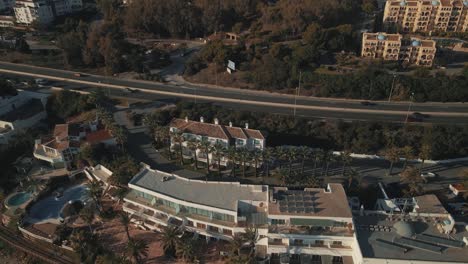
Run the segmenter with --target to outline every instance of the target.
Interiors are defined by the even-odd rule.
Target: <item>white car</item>
[[[424,172],[423,174],[422,172],[420,176],[425,180],[433,179],[433,178],[437,177],[437,174],[432,172]]]

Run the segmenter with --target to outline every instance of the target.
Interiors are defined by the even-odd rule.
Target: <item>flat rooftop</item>
[[[289,190],[283,187],[277,187],[272,190],[273,198],[277,203],[269,202],[269,214],[272,215],[308,216],[329,217],[334,217],[351,218],[352,214],[348,204],[348,200],[345,192],[341,184],[329,184],[327,189],[319,188],[307,188],[303,190]]]
[[[398,232],[394,226],[397,222],[401,221],[401,217],[391,217],[383,215],[369,215],[365,216],[355,216],[355,221],[357,238],[364,258],[368,258],[389,259],[421,261],[467,263],[468,257],[468,249],[466,245],[462,248],[443,246],[434,241],[441,239],[445,241],[450,240],[463,241],[463,237],[468,236],[468,232],[461,227],[456,225],[457,234],[451,234],[452,239],[449,236],[438,231],[436,223],[444,220],[441,218],[432,218],[408,219],[404,221],[410,224],[416,236],[409,239],[421,240],[424,247],[440,248],[441,252],[436,252],[415,247],[401,245],[398,241],[402,239]],[[431,238],[422,240],[421,236]],[[392,246],[394,241],[399,246]],[[391,246],[385,246],[390,242]],[[400,250],[405,248],[408,251]]]
[[[187,179],[179,176],[169,174],[146,167],[141,171],[130,181],[129,185],[132,185],[177,199],[197,204],[233,211],[237,212],[237,205],[239,200],[256,201],[268,202],[268,186],[262,185],[244,185],[237,182],[213,182]]]

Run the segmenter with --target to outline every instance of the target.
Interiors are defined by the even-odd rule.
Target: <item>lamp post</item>
[[[408,108],[406,117],[405,121],[405,125],[408,121],[409,116],[411,109],[411,108],[413,101],[414,96],[414,92],[411,92],[410,101]]]
[[[395,80],[396,78],[396,74],[394,74],[393,77],[391,89],[390,94],[388,100],[389,103],[391,100],[392,95],[394,87]]]
[[[297,100],[297,96],[300,95],[300,90],[302,75],[302,71],[300,71],[299,81],[298,88],[297,86],[295,95],[294,100],[294,110],[293,114],[294,118],[296,116]]]

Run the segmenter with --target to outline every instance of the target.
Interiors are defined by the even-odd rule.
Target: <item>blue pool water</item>
[[[67,189],[63,192],[63,196],[57,199],[53,195],[40,200],[31,207],[29,211],[28,216],[36,221],[42,221],[48,219],[60,219],[60,213],[65,204],[71,201],[79,200],[83,201],[87,200],[87,189],[85,185],[77,185]]]
[[[20,192],[16,194],[15,194],[8,199],[7,204],[7,205],[12,206],[18,206],[24,203],[30,199],[31,195],[31,193],[27,192]]]

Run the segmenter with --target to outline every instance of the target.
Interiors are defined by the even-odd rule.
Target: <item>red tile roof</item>
[[[173,119],[170,124],[170,127],[174,127],[181,131],[185,133],[189,133],[202,136],[206,136],[228,140],[232,138],[236,138],[245,139],[250,138],[261,139],[265,139],[261,131],[252,129],[243,129],[245,128],[226,126],[217,124],[200,122],[188,120],[180,119]]]
[[[93,144],[97,144],[99,143],[113,138],[113,137],[110,132],[104,129],[101,129],[90,133],[86,135],[86,140],[85,138],[86,143]]]

